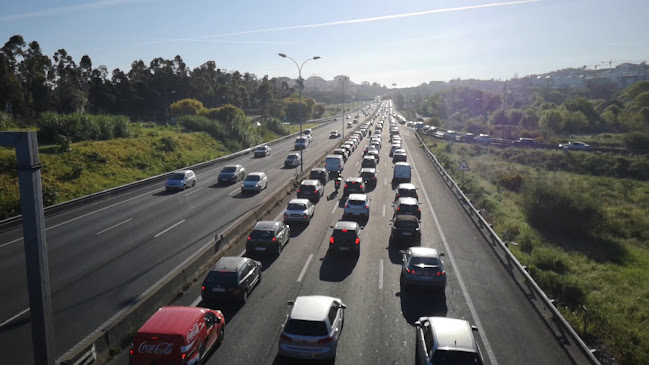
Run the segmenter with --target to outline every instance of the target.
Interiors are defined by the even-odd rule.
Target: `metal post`
[[[344,84],[347,78],[343,76],[342,81],[342,139],[344,142],[345,135],[344,137],[345,131],[345,110],[344,91]]]
[[[299,68],[299,85],[298,83],[299,91],[299,96],[300,100],[299,109],[300,133],[300,138],[303,138],[302,112],[302,83],[303,81],[301,75],[301,68]],[[300,171],[302,174],[303,170],[303,155],[304,145],[300,150]]]
[[[16,155],[22,218],[28,290],[32,330],[33,356],[36,365],[53,365],[55,361],[55,346],[53,333],[52,312],[49,278],[49,270],[45,232],[44,214],[41,185],[41,179],[37,137],[36,132],[2,132],[0,136],[0,146],[15,147]]]

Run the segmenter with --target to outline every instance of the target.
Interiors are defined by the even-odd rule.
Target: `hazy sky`
[[[0,42],[4,43],[14,34],[21,34],[27,42],[36,40],[50,58],[57,49],[64,48],[78,62],[85,53],[89,55],[95,67],[100,64],[129,71],[131,62],[141,59],[148,64],[155,57],[172,58],[179,54],[191,69],[213,59],[219,68],[262,75],[297,77],[297,67],[289,60],[280,58],[277,53],[285,53],[300,62],[312,56],[323,57],[304,65],[303,77],[315,75],[328,79],[340,74],[349,75],[354,82],[370,81],[388,85],[413,86],[433,80],[448,80],[456,78],[504,79],[569,67],[594,66],[603,62],[640,62],[649,59],[649,0],[551,0],[529,1],[478,0],[348,1],[298,1],[98,0],[9,0],[3,2],[0,14]]]

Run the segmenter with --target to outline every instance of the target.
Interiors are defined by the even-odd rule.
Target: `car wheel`
[[[277,256],[280,256],[282,251],[282,247],[281,242],[278,242],[278,244],[276,252]]]
[[[183,191],[186,190],[187,186],[184,184],[182,189]]]
[[[196,184],[196,180],[194,180],[192,184],[192,186],[193,188]]]
[[[248,289],[246,288],[243,292],[240,298],[240,300],[241,304],[245,304],[247,302],[248,296]]]
[[[222,325],[219,331],[217,342],[218,347],[219,346],[223,343],[224,337],[224,329],[225,325]]]

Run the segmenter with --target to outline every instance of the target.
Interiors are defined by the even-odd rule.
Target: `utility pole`
[[[343,107],[342,114],[342,138],[344,141],[345,127],[345,109],[344,90],[344,85],[346,80],[348,80],[348,77],[343,77],[342,80],[342,109]]]

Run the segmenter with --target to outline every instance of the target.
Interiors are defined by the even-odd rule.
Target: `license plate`
[[[412,234],[412,232],[404,232],[403,235],[406,236],[411,236]]]
[[[340,250],[343,251],[348,251],[349,249],[349,247],[340,247]]]
[[[255,250],[260,251],[264,251],[267,249],[264,247],[256,247]]]
[[[213,288],[212,291],[215,292],[225,292],[225,289],[223,288]]]
[[[315,356],[311,353],[299,352],[293,352],[293,356],[295,357],[304,358],[312,358]]]

